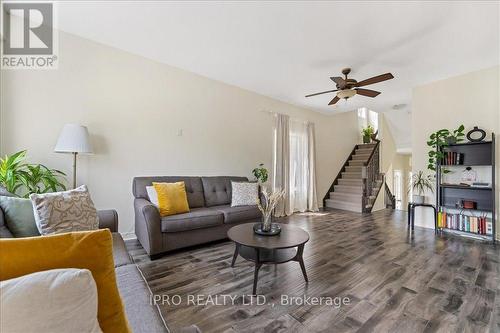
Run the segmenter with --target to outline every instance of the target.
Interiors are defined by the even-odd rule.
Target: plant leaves
[[[24,164],[28,152],[24,150],[11,155],[7,155],[2,159],[0,159],[0,185],[4,186],[8,192],[19,196],[19,192],[23,192],[25,197],[32,193],[42,193],[66,188],[63,183],[65,180],[65,175],[61,170],[52,169],[40,164]]]

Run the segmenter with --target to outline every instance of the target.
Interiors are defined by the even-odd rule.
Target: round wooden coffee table
[[[299,262],[305,281],[308,282],[308,280],[303,259],[303,252],[305,243],[309,240],[309,234],[301,228],[281,224],[281,234],[274,236],[263,236],[255,234],[253,230],[254,223],[248,223],[234,226],[228,230],[228,238],[235,242],[235,250],[231,266],[233,268],[238,255],[245,259],[255,263],[253,290],[253,295],[256,295],[259,268],[264,264],[279,264],[291,261],[295,261]]]

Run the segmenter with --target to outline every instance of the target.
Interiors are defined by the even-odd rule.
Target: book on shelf
[[[444,156],[441,162],[442,165],[463,165],[464,161],[464,155],[463,153],[451,152],[444,152]]]
[[[482,188],[490,188],[491,186],[491,184],[486,182],[473,182],[471,186],[471,187]]]
[[[450,213],[443,210],[438,211],[438,218],[437,222],[438,228],[443,228],[450,229],[467,232],[474,233],[482,235],[492,235],[492,221],[485,216],[473,216],[460,213]]]
[[[444,182],[440,184],[442,185],[440,186],[448,186],[465,187],[472,188],[472,189],[476,188],[480,189],[487,188],[491,188],[491,184],[486,182],[479,182],[465,183],[467,182],[453,183]]]

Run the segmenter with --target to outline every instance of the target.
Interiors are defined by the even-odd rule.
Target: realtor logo
[[[51,69],[56,67],[57,56],[54,54],[55,48],[54,20],[53,3],[6,2],[2,4],[2,68],[14,69],[18,68],[27,69]]]

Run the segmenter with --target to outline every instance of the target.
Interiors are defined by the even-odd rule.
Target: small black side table
[[[431,204],[419,203],[415,203],[409,202],[408,205],[408,226],[412,225],[411,226],[411,230],[414,230],[415,211],[415,207],[429,207],[433,209],[434,210],[434,214],[435,232],[437,232],[437,215],[435,206]]]

